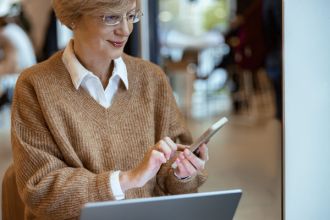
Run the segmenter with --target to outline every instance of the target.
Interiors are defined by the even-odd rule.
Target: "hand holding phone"
[[[191,152],[196,153],[197,149],[204,143],[207,143],[213,135],[223,127],[228,121],[229,120],[225,117],[222,118],[216,122],[203,133],[190,147],[191,148],[188,148]],[[177,165],[176,163],[173,163],[172,166],[173,169],[176,169]]]

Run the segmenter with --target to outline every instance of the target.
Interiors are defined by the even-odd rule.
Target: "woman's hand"
[[[199,156],[199,157],[194,154],[190,150],[186,149],[182,152],[180,152],[176,160],[177,167],[174,171],[175,175],[179,178],[193,177],[193,176],[197,175],[198,172],[204,170],[206,162],[207,162],[209,158],[208,151],[206,144],[202,144],[199,148],[197,152]]]
[[[129,189],[143,186],[152,178],[156,175],[160,168],[162,164],[166,163],[171,157],[175,155],[175,153],[178,149],[178,147],[169,137],[165,137],[153,146],[145,155],[142,161],[135,169],[128,171],[120,173],[120,183],[121,187],[124,192]]]

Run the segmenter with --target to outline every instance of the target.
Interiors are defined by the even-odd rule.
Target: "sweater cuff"
[[[198,175],[194,176],[190,178],[180,179],[175,176],[174,171],[175,170],[171,169],[169,170],[169,174],[166,180],[166,187],[171,194],[181,194],[197,192],[198,186],[199,186],[198,179]]]
[[[111,189],[110,183],[109,179],[112,172],[103,172],[105,173],[98,174],[97,177],[96,182],[96,186],[98,191],[98,195],[99,199],[98,200],[104,201],[109,200],[113,200],[114,198],[114,196],[111,190],[108,189]]]

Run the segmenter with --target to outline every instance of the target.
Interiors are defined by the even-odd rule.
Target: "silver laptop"
[[[242,192],[239,188],[238,190],[220,191],[210,192],[189,194],[138,199],[115,201],[88,203],[83,207],[80,220],[161,220],[173,220],[177,219],[184,220],[232,220],[239,202]]]

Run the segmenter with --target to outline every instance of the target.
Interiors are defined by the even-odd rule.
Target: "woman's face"
[[[110,60],[116,59],[122,55],[124,47],[133,29],[133,24],[128,22],[125,16],[136,9],[136,3],[132,3],[128,10],[122,11],[119,13],[114,14],[124,16],[123,20],[118,24],[113,26],[109,26],[105,24],[102,17],[104,15],[94,15],[96,16],[83,15],[75,25],[73,30],[74,34],[74,43],[79,49],[80,55],[89,56]]]

